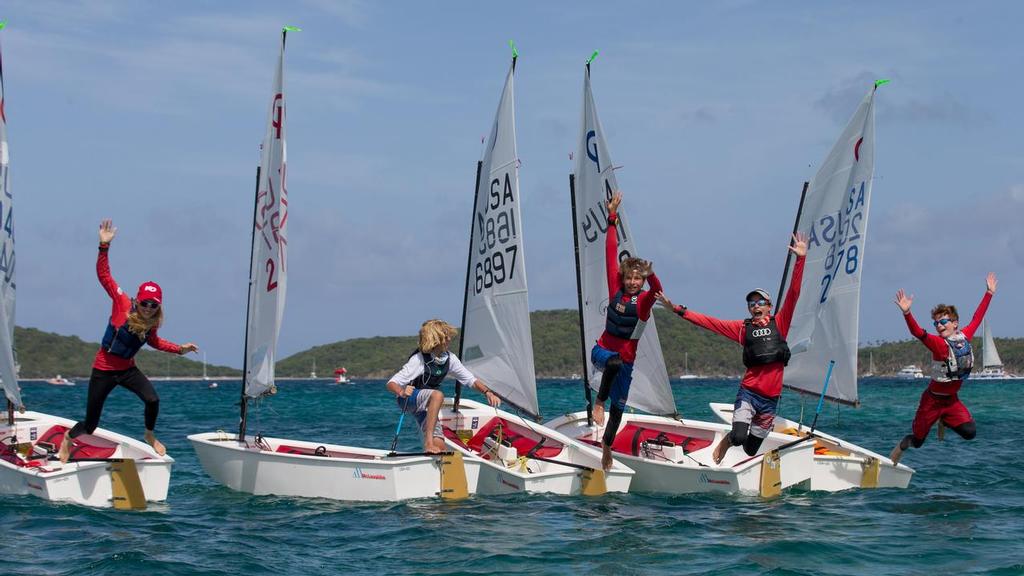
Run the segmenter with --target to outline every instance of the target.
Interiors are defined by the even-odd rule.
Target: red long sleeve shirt
[[[781,394],[784,374],[784,366],[780,361],[768,364],[755,366],[747,369],[741,382],[742,386],[763,397],[774,398]],[[696,325],[721,335],[738,343],[742,346],[745,342],[744,320],[722,320],[686,309],[682,317]],[[798,298],[799,298],[805,259],[804,257],[798,257],[794,266],[792,279],[782,307],[774,317],[780,335],[784,340],[787,335]]]
[[[115,330],[125,323],[131,310],[131,298],[127,296],[113,278],[110,269],[107,249],[100,249],[97,260],[97,275],[101,285],[112,299],[112,309],[110,319],[110,323],[114,326]],[[107,352],[101,345],[94,359],[93,368],[101,370],[114,371],[126,370],[135,366],[134,358],[128,359]],[[180,346],[170,341],[160,338],[157,334],[157,328],[150,330],[147,339],[147,344],[154,348],[165,352],[179,354]]]
[[[606,232],[606,264],[607,282],[609,294],[609,307],[614,305],[613,299],[620,290],[624,291],[620,301],[628,304],[632,296],[626,294],[620,275],[617,238],[616,215],[609,215],[609,225]],[[637,348],[639,340],[634,340],[618,337],[604,331],[598,341],[598,345],[608,350],[618,352],[623,362],[631,363],[635,361]],[[646,279],[649,287],[648,291],[642,291],[637,295],[637,312],[641,323],[649,320],[652,308],[656,301],[655,294],[663,290],[657,275],[652,272]]]
[[[932,353],[933,361],[943,362],[948,358],[949,350],[946,340],[937,335],[927,333],[917,322],[910,311],[903,315],[911,335],[920,340]],[[987,289],[969,325],[960,330],[969,341],[977,330],[988,308],[992,295]],[[932,392],[949,395],[957,393],[962,384],[962,380],[955,380],[948,382],[939,382],[933,379],[929,384],[929,388]]]

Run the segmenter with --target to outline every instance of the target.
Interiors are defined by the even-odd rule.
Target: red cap
[[[152,300],[162,304],[162,291],[159,285],[151,281],[147,281],[139,286],[136,301],[141,302],[147,300]]]

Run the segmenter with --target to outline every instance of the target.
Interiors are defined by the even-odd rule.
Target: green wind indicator
[[[514,40],[509,40],[509,45],[511,49],[513,59],[518,58],[519,54],[516,46]]]
[[[874,86],[876,89],[881,86],[891,82],[891,80],[887,79],[880,79],[875,81]]]
[[[0,30],[4,29],[6,27],[7,23],[7,21],[5,20],[0,20]]]
[[[594,60],[595,60],[599,53],[598,49],[593,51],[593,52],[586,62],[587,66],[588,65]]]
[[[301,28],[293,26],[284,26],[283,25],[282,30],[286,32],[301,32],[302,30]]]

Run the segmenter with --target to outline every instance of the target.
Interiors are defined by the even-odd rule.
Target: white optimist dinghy
[[[127,509],[144,509],[147,501],[162,501],[166,499],[173,457],[158,455],[148,444],[99,428],[92,434],[80,435],[73,443],[70,462],[63,464],[55,456],[65,434],[76,423],[65,418],[24,410],[13,349],[16,292],[15,273],[15,249],[12,215],[12,195],[9,185],[9,151],[6,133],[6,117],[0,114],[0,200],[0,222],[6,223],[0,233],[0,376],[7,401],[6,419],[0,426],[0,493],[33,495],[47,500],[69,502],[88,506]],[[0,63],[0,110],[3,110],[3,77]]]
[[[730,450],[721,465],[715,465],[712,456],[714,446],[732,429],[727,425],[678,418],[653,314],[639,342],[628,404],[632,408],[651,413],[647,415],[625,413],[612,445],[613,457],[636,471],[630,491],[670,493],[708,492],[741,492],[773,496],[783,489],[806,481],[810,473],[812,447],[805,442],[778,451],[792,439],[771,433],[762,446],[762,453],[750,458],[740,450]],[[618,187],[591,91],[589,60],[585,72],[581,130],[576,153],[574,174],[570,176],[581,330],[581,351],[587,369],[583,380],[588,410],[563,416],[546,425],[572,438],[599,446],[605,429],[593,423],[591,416],[591,388],[599,389],[601,375],[590,362],[590,348],[604,330],[608,295],[603,236],[608,226],[605,202]],[[624,210],[619,209],[619,249],[622,256],[637,254]]]
[[[536,421],[540,419],[537,396],[520,212],[514,107],[514,74],[517,54],[513,45],[513,57],[483,159],[479,164],[472,220],[462,330],[460,334],[460,357],[464,365],[506,402]],[[619,462],[607,473],[601,469],[599,451],[518,415],[472,401],[462,400],[457,386],[455,399],[447,399],[440,416],[448,446],[466,456],[466,462],[479,461],[481,465],[475,488],[479,494],[534,492],[596,495],[608,491],[627,492],[633,472]]]
[[[284,307],[287,275],[285,264],[287,225],[285,106],[283,83],[283,59],[287,32],[296,28],[286,27],[283,32],[267,131],[262,147],[261,164],[258,169],[246,335],[245,378],[242,385],[241,420],[237,435],[218,431],[188,436],[204,469],[214,480],[234,490],[259,495],[273,494],[287,496],[319,497],[355,501],[391,501],[439,496],[444,499],[466,498],[468,491],[461,453],[439,455],[407,454],[306,441],[245,435],[249,402],[275,393],[274,374],[277,337]]]
[[[859,406],[857,377],[860,286],[873,174],[874,142],[874,95],[877,87],[886,81],[879,81],[867,94],[811,182],[805,184],[794,229],[808,235],[808,248],[801,292],[787,337],[793,356],[785,370],[784,386],[806,395],[820,396],[838,403]],[[814,429],[815,444],[814,469],[810,483],[810,489],[834,491],[858,487],[889,487],[906,488],[914,471],[905,465],[894,466],[889,458]],[[800,424],[777,416],[774,429],[795,436],[807,434]],[[832,359],[836,360],[832,387],[823,386],[819,376],[821,367]],[[731,421],[732,405],[712,404],[713,411],[723,420]],[[788,257],[779,293],[784,298],[792,260]]]

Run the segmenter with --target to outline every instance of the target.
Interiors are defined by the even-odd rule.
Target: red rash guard
[[[776,398],[781,394],[783,382],[784,366],[780,361],[747,368],[740,385],[763,397]],[[745,340],[744,320],[722,320],[686,309],[682,317],[696,325],[721,335],[743,345]],[[799,298],[805,259],[804,257],[797,257],[793,270],[792,279],[782,307],[774,317],[780,335],[784,340],[787,335],[798,298]]]
[[[609,218],[609,225],[606,232],[606,267],[609,296],[609,306],[613,305],[612,299],[619,290],[623,290],[622,302],[628,303],[631,297],[626,293],[620,277],[617,237],[617,217],[614,213]],[[621,338],[604,331],[598,341],[598,345],[608,350],[618,353],[624,363],[632,364],[635,360],[639,340]],[[663,290],[657,275],[652,272],[646,279],[650,289],[638,293],[637,310],[639,321],[644,322],[649,320],[653,306],[656,301],[655,294]]]
[[[112,309],[110,319],[110,323],[114,326],[115,330],[126,322],[132,306],[130,297],[123,292],[111,275],[107,249],[101,248],[98,255],[97,264],[97,275],[100,283],[112,300]],[[93,368],[108,371],[119,371],[126,370],[135,366],[134,358],[128,359],[108,353],[101,345],[94,359]],[[179,354],[181,347],[177,344],[158,337],[156,328],[149,331],[147,342],[153,348],[170,353]]]
[[[911,335],[920,340],[932,353],[933,361],[943,362],[948,358],[949,350],[946,340],[937,335],[928,333],[919,326],[912,313],[908,312],[904,316]],[[992,295],[987,289],[969,325],[960,331],[970,341],[987,311]],[[929,388],[933,393],[948,395],[956,394],[962,385],[962,380],[955,380],[948,382],[938,382],[932,379],[929,384]]]

